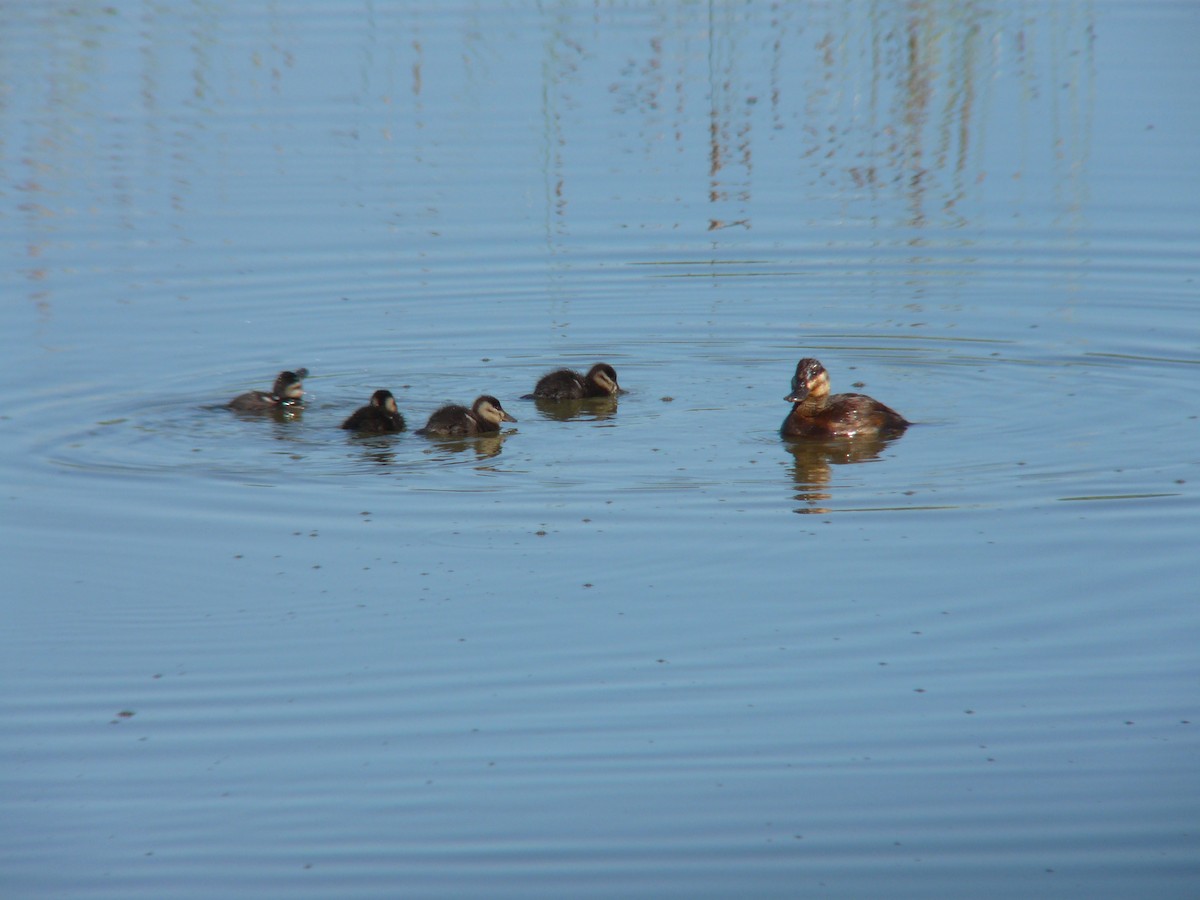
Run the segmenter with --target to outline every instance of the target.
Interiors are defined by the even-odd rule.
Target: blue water
[[[1188,3],[1100,3],[1025,8],[922,4],[361,5],[19,4],[0,12],[0,234],[4,359],[0,784],[0,894],[16,897],[483,896],[1192,897],[1200,874],[1195,571],[1200,342],[1197,17]],[[917,423],[898,441],[843,450],[780,440],[790,376],[800,356],[820,357],[838,390],[865,390]],[[627,394],[558,414],[520,399],[546,370],[613,364]],[[436,407],[487,392],[520,420],[495,438],[445,444],[412,433]],[[221,404],[300,365],[310,368],[304,412],[287,419],[235,416]],[[411,431],[364,440],[337,426],[378,387],[394,391]]]

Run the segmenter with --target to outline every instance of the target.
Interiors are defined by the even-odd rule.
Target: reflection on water
[[[428,435],[422,437],[433,445],[424,451],[427,457],[443,462],[452,461],[457,455],[473,452],[477,459],[485,459],[495,457],[501,453],[504,442],[517,430],[512,429],[496,433],[489,433],[463,437]]]
[[[795,498],[806,505],[794,511],[803,514],[832,512],[832,508],[826,505],[834,496],[835,490],[832,486],[835,466],[878,460],[883,450],[890,444],[898,440],[899,436],[859,435],[851,437],[827,438],[783,438],[784,446],[793,458],[792,473],[797,492]]]
[[[602,397],[576,400],[548,400],[540,398],[534,398],[533,402],[541,418],[557,421],[567,421],[580,418],[599,421],[611,418],[617,413],[618,399],[615,395]]]
[[[271,420],[280,424],[302,421],[305,408],[302,404],[284,404],[258,409],[250,409],[236,408],[225,405],[217,408],[225,410],[239,418],[247,421],[260,420]],[[279,430],[278,434],[287,433]]]
[[[462,162],[430,150],[450,142],[444,122],[478,119],[491,98],[488,62],[507,49],[509,21],[542,34],[540,79],[525,101],[541,104],[543,215],[550,244],[564,250],[566,237],[610,202],[595,192],[599,154],[645,158],[650,171],[673,171],[704,158],[705,179],[663,188],[675,221],[642,220],[634,210],[611,211],[619,228],[698,228],[712,235],[755,228],[759,218],[795,214],[807,224],[832,214],[877,220],[884,202],[917,250],[921,230],[936,223],[959,230],[978,223],[992,179],[1028,179],[1033,193],[1038,169],[1055,173],[1055,198],[1067,220],[1081,216],[1092,130],[1094,13],[1090,4],[1069,4],[1044,17],[1004,16],[990,7],[947,3],[795,5],[650,3],[647,39],[630,44],[622,10],[458,10],[445,13],[445,29],[430,35],[401,5],[350,18],[345,54],[357,64],[331,72],[307,43],[320,35],[315,22],[301,18],[284,26],[275,12],[225,1],[196,18],[166,4],[139,17],[88,4],[66,16],[56,4],[29,4],[5,12],[26,53],[0,53],[0,84],[22,84],[0,104],[0,133],[19,137],[0,148],[0,181],[21,198],[18,220],[28,300],[47,310],[58,292],[84,289],[79,276],[63,264],[72,241],[87,236],[133,249],[221,248],[225,237],[202,226],[205,215],[232,216],[280,178],[307,185],[282,212],[309,220],[338,211],[344,198],[321,189],[304,149],[329,137],[322,115],[334,114],[333,143],[366,167],[379,188],[357,187],[387,236],[394,225],[423,238],[418,252],[429,255],[459,193],[474,186],[446,179],[439,169]],[[115,106],[126,116],[96,153],[102,111]],[[304,94],[313,125],[282,118],[293,96]],[[228,128],[249,118],[264,123],[260,132],[233,138]],[[167,293],[186,300],[203,267]],[[187,42],[181,53],[163,54],[163,35]],[[152,260],[134,252],[141,274],[160,275]],[[70,203],[81,190],[98,194],[97,204]],[[275,246],[266,228],[248,246]],[[235,35],[222,25],[233,15],[240,24]],[[351,127],[336,112],[354,109]],[[229,146],[244,146],[231,165]],[[1038,86],[1053,85],[1053,103]]]
[[[346,438],[349,446],[355,450],[359,461],[370,467],[393,468],[396,463],[396,444],[400,434],[370,434],[354,432],[349,432]]]
[[[553,76],[548,93],[554,213],[564,228],[573,189],[566,161],[586,135],[571,134],[573,101],[589,78],[609,86],[613,112],[641,124],[629,137],[628,151],[667,162],[669,153],[685,153],[696,138],[696,110],[705,109],[707,172],[705,217],[708,232],[755,227],[755,195],[775,190],[779,173],[762,162],[763,143],[786,141],[803,165],[787,174],[803,179],[815,191],[837,191],[845,204],[878,202],[885,194],[904,198],[906,225],[918,229],[936,223],[959,228],[972,223],[989,177],[1020,178],[1031,161],[1053,165],[1071,210],[1078,211],[1081,200],[1080,166],[1090,153],[1094,71],[1094,16],[1089,5],[1070,4],[1051,18],[998,18],[993,8],[927,1],[903,5],[762,6],[736,3],[711,4],[702,19],[696,6],[671,10],[661,4],[657,30],[640,53],[630,53],[611,71],[603,29],[585,33],[582,21],[563,20],[548,50]],[[999,172],[990,173],[981,136],[1005,103],[1015,101],[1025,115],[1049,115],[1041,145],[1020,147]],[[995,74],[1009,69],[1021,72],[1025,88],[1012,97],[1004,96]],[[1035,113],[1043,98],[1031,87],[1049,76],[1056,86],[1056,102]]]

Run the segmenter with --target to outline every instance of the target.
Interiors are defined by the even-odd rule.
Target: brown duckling
[[[270,392],[252,391],[239,395],[229,402],[229,408],[241,411],[265,411],[298,404],[304,394],[302,382],[309,372],[305,367],[294,371],[284,371],[279,373]]]
[[[561,369],[548,373],[537,382],[533,393],[522,398],[558,401],[613,396],[617,395],[621,390],[617,381],[617,375],[613,367],[604,363],[596,363],[585,375],[569,369]]]
[[[395,399],[390,391],[381,389],[374,392],[368,404],[358,409],[342,423],[341,428],[366,434],[382,434],[402,431],[405,427],[405,420],[398,410]]]
[[[892,436],[900,435],[910,423],[894,410],[868,396],[856,393],[830,395],[829,375],[823,365],[815,359],[805,358],[799,361],[792,382],[792,392],[783,399],[794,404],[781,429],[782,436],[817,437]]]
[[[496,397],[484,395],[477,398],[470,409],[460,405],[448,405],[439,409],[431,415],[425,427],[417,431],[417,434],[431,436],[465,436],[498,432],[502,422],[514,422],[518,421],[505,411]]]

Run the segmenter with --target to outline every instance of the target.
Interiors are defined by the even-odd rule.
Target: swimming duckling
[[[903,432],[910,423],[894,410],[868,396],[856,393],[830,395],[829,375],[823,365],[815,359],[805,358],[799,361],[792,382],[792,392],[783,399],[794,404],[781,429],[782,436],[821,437],[896,436]]]
[[[390,391],[381,389],[374,392],[368,404],[358,409],[342,423],[341,428],[367,434],[382,434],[399,432],[405,428],[405,420],[398,410],[395,399]]]
[[[560,369],[547,374],[538,381],[532,394],[526,395],[521,399],[564,400],[573,400],[617,395],[620,391],[615,370],[610,364],[597,363],[584,375],[569,369]]]
[[[229,408],[241,411],[264,411],[297,404],[304,394],[302,382],[309,372],[305,367],[294,371],[284,371],[279,373],[270,392],[252,391],[239,395],[229,402]]]
[[[518,421],[507,413],[495,397],[488,395],[484,395],[477,398],[470,409],[460,405],[448,405],[439,409],[431,415],[426,426],[415,433],[431,436],[466,436],[478,434],[498,432],[502,422],[514,422]]]

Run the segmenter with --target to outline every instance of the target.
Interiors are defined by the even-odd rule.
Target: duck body
[[[505,411],[496,397],[484,395],[477,398],[471,408],[453,404],[442,407],[431,415],[425,427],[415,433],[428,436],[457,437],[498,432],[502,422],[514,422],[518,421]]]
[[[358,409],[342,423],[340,428],[365,434],[383,434],[401,432],[405,427],[405,420],[399,412],[393,395],[388,390],[376,390],[371,398],[369,404]]]
[[[532,394],[522,399],[558,400],[576,400],[617,395],[620,391],[615,369],[606,363],[596,363],[585,375],[570,369],[561,369],[548,373],[538,381]]]
[[[781,432],[784,437],[821,437],[896,436],[902,433],[910,423],[894,410],[868,396],[856,393],[830,394],[829,376],[823,365],[815,359],[806,358],[799,361],[792,383],[792,392],[783,399],[793,403],[792,410],[782,424]]]
[[[251,391],[239,395],[229,402],[228,408],[241,411],[266,411],[298,404],[304,395],[302,380],[308,375],[308,369],[302,368],[295,371],[284,371],[279,373],[270,392],[262,391]]]

